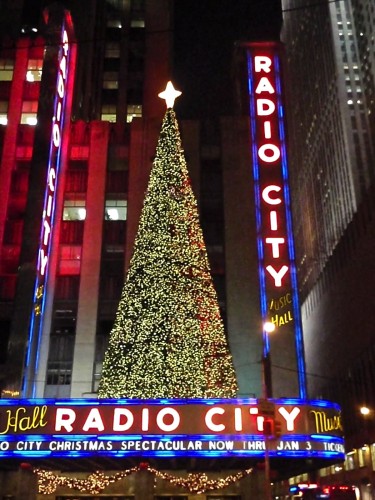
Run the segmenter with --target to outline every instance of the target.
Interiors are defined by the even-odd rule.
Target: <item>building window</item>
[[[37,124],[37,117],[38,101],[24,101],[22,105],[21,124],[31,125],[33,126]]]
[[[107,104],[102,106],[102,110],[101,119],[103,121],[116,122],[116,105],[112,104]]]
[[[29,173],[29,169],[24,167],[28,164],[19,166],[19,163],[17,166],[18,168],[12,172],[11,193],[15,195],[26,194],[28,189]]]
[[[0,125],[7,125],[7,118],[9,102],[7,101],[0,101]]]
[[[75,170],[71,169],[73,170],[68,170],[66,180],[65,188],[65,192],[78,193],[82,193],[87,191],[87,171],[82,169],[78,170],[79,169]]]
[[[105,220],[113,221],[122,220],[127,220],[127,200],[106,200],[105,205]]]
[[[50,338],[49,354],[47,368],[47,385],[71,385],[71,377],[73,360],[75,336],[69,331],[60,331],[62,332],[52,334]]]
[[[55,300],[77,300],[79,293],[79,276],[58,276],[56,280],[55,295]]]
[[[365,465],[365,449],[361,448],[359,448],[358,451],[358,463],[359,467],[364,467]]]
[[[8,276],[4,275],[5,276],[0,276],[0,299],[5,301],[10,300],[14,300],[16,291],[16,287],[17,277],[16,275],[10,276],[9,274]]]
[[[131,22],[131,28],[143,28],[145,27],[145,23],[144,19],[132,19]]]
[[[21,220],[15,219],[8,219],[5,223],[4,235],[3,237],[4,241],[3,241],[5,245],[21,245],[22,240],[23,224],[24,222],[22,218]]]
[[[118,89],[118,72],[108,71],[103,73],[103,89]]]
[[[106,185],[106,192],[115,194],[116,193],[126,193],[128,189],[128,170],[112,170],[107,172]]]
[[[14,62],[13,60],[5,59],[0,59],[0,81],[13,81]]]
[[[26,80],[29,82],[34,82],[41,81],[43,63],[43,59],[29,59],[28,64],[26,76]]]
[[[104,224],[103,235],[103,239],[106,248],[106,252],[116,252],[120,253],[124,251],[125,236],[125,232],[126,226],[124,221],[116,221],[106,220]],[[116,248],[119,246],[121,248]]]
[[[120,58],[120,44],[117,42],[107,42],[105,49],[105,58],[115,59]]]
[[[132,105],[128,105],[127,110],[127,122],[130,123],[133,119],[137,117],[141,118],[142,116],[142,105],[134,104],[130,104]]]
[[[86,216],[86,201],[82,199],[78,200],[64,200],[63,217],[63,221],[80,221],[85,220]]]
[[[83,241],[84,221],[63,221],[61,225],[60,238],[60,244],[81,245]]]
[[[345,470],[354,470],[355,466],[354,455],[354,453],[350,453],[348,454],[347,454],[345,459],[344,466]]]
[[[111,275],[105,274],[107,275],[101,277],[100,292],[100,299],[104,301],[118,301],[120,297],[124,283],[124,278],[120,273],[115,275]]]
[[[117,18],[111,18],[107,19],[107,28],[111,28],[120,29],[122,28],[121,20]]]
[[[60,247],[59,270],[59,274],[64,275],[79,275],[81,266],[81,261],[82,247],[79,245],[61,245]]]

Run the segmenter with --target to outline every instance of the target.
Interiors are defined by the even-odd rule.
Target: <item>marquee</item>
[[[63,400],[41,399],[7,400],[0,400],[0,457],[17,458],[78,457],[97,456],[120,457],[263,457],[266,447],[266,438],[270,457],[322,458],[343,460],[345,455],[340,413],[340,408],[335,404],[325,401],[305,401],[297,399],[273,399],[276,419],[280,422],[281,434],[278,438],[264,436],[265,422],[268,417],[262,414],[262,406],[257,399],[136,400],[130,399],[107,400],[101,399],[69,399]]]

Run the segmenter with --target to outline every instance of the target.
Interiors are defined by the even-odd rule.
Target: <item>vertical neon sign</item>
[[[58,53],[57,61],[58,65],[52,126],[49,151],[49,156],[43,210],[37,265],[37,274],[35,283],[33,307],[31,318],[25,367],[26,371],[22,389],[24,396],[35,390],[31,386],[38,364],[38,354],[42,328],[42,321],[45,303],[49,256],[51,248],[57,187],[61,158],[62,136],[65,109],[70,50],[68,34],[63,25],[61,33],[61,42]]]
[[[248,79],[249,85],[251,132],[252,154],[255,197],[256,223],[261,312],[263,322],[269,321],[272,314],[272,302],[275,297],[279,300],[290,301],[293,313],[293,322],[300,397],[307,398],[302,328],[297,283],[291,215],[287,157],[286,153],[284,119],[281,90],[280,63],[278,55],[278,44],[270,42],[247,44]],[[269,355],[270,347],[268,334],[264,331],[264,356]],[[281,321],[278,316],[276,320],[271,318],[275,323]]]

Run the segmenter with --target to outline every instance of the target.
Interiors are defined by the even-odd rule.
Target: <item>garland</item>
[[[58,475],[53,472],[37,468],[32,469],[32,472],[37,475],[38,487],[38,493],[48,495],[54,493],[58,487],[65,487],[92,494],[98,494],[108,486],[134,473],[145,470],[153,474],[156,478],[168,481],[171,485],[183,488],[192,493],[198,494],[213,490],[224,488],[252,473],[252,468],[228,476],[224,478],[214,479],[209,479],[205,473],[200,473],[188,474],[187,477],[177,477],[150,467],[148,463],[141,463],[137,466],[111,475],[106,475],[99,471],[91,474],[85,479],[81,479]]]

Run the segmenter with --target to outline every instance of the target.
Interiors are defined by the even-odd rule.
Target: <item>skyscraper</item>
[[[372,418],[367,420],[365,433],[363,417],[359,412],[360,405],[374,409],[374,302],[373,285],[375,273],[373,259],[375,228],[374,220],[375,132],[375,47],[374,42],[375,8],[373,2],[364,0],[312,3],[303,1],[284,0],[282,39],[285,43],[288,98],[289,151],[299,278],[304,331],[309,392],[310,397],[332,397],[341,403],[348,444],[359,445],[374,441]]]

